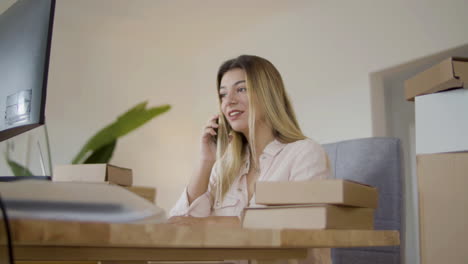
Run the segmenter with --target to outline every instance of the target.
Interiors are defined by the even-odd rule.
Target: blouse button
[[[242,189],[240,188],[236,189],[240,192],[242,192]]]

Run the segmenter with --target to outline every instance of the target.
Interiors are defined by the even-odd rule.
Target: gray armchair
[[[333,143],[324,145],[325,149],[328,153],[335,178],[352,180],[377,187],[379,192],[379,206],[375,213],[375,229],[380,230],[399,230],[401,233],[402,225],[402,174],[400,140],[395,138],[364,138]],[[352,264],[356,263],[363,264],[397,264],[401,262],[400,247],[378,247],[376,248],[364,248],[332,249],[331,254],[333,264]],[[402,241],[401,248],[403,248],[403,240],[404,236],[399,234]]]

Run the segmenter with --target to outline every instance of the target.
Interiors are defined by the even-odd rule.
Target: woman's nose
[[[237,103],[237,94],[233,91],[232,90],[228,92],[226,96],[227,102],[229,104]]]

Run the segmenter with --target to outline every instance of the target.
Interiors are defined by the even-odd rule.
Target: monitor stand
[[[0,181],[9,181],[29,179],[50,180],[52,173],[52,164],[50,147],[47,126],[43,125],[27,132],[0,143]],[[12,172],[15,165],[7,161],[12,161],[21,167],[16,167],[16,173]],[[27,171],[29,171],[33,176],[28,175]],[[25,168],[24,172],[22,172],[21,168]]]
[[[46,162],[43,151],[41,147],[41,144],[39,140],[36,141],[39,154],[39,159],[41,167],[42,175],[43,176],[52,176],[52,166],[51,155],[49,138],[48,133],[47,126],[45,123],[43,126],[44,131],[45,149],[44,148],[46,155],[47,153],[47,159],[48,163],[49,173],[46,172],[45,162],[46,164]]]

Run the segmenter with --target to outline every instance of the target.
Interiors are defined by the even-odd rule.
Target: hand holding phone
[[[219,115],[214,115],[207,123],[207,124],[204,129],[203,132],[201,143],[201,158],[204,160],[215,160],[216,158],[216,154],[217,134],[219,125],[218,124]]]
[[[211,136],[212,141],[215,143],[217,143],[218,131],[219,122],[219,118],[216,118],[214,121],[217,126],[212,128],[215,132],[216,134]]]

